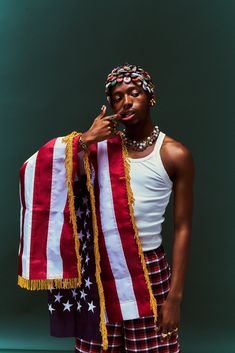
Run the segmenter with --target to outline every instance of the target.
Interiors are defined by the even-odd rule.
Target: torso
[[[143,153],[130,153],[136,157],[133,159],[129,154],[130,172],[130,184],[135,200],[134,205],[134,214],[139,235],[142,247],[144,251],[148,251],[158,248],[162,242],[162,227],[165,217],[164,218],[165,211],[171,196],[173,184],[164,166],[160,152],[162,146],[165,139],[165,134],[161,130],[159,136],[153,146]]]

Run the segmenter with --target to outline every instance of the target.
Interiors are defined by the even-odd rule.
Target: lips
[[[122,116],[122,120],[129,120],[133,118],[135,114],[135,110],[131,110],[133,109],[129,110],[128,110],[119,114]]]

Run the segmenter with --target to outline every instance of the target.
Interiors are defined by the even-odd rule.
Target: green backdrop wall
[[[234,108],[233,104],[234,72],[234,1],[224,0],[133,1],[34,0],[0,0],[0,84],[1,150],[1,232],[0,281],[1,285],[0,316],[0,351],[17,349],[28,350],[62,350],[73,351],[73,339],[56,339],[49,336],[49,326],[46,296],[43,292],[31,293],[18,288],[16,284],[17,260],[19,233],[18,171],[21,163],[52,137],[64,135],[73,130],[85,131],[98,113],[101,105],[105,103],[104,88],[105,77],[113,67],[127,61],[141,65],[149,71],[156,83],[158,98],[157,106],[153,110],[153,119],[165,133],[182,142],[190,149],[194,157],[196,167],[195,202],[190,267],[187,275],[181,322],[181,341],[183,353],[234,353],[234,297],[235,293],[234,274],[234,215],[232,211],[234,204],[234,158],[232,153],[234,137]],[[163,230],[164,242],[170,256],[172,229],[172,205],[169,205]]]

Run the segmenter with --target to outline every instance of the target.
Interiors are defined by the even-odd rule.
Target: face
[[[140,122],[144,122],[144,120],[148,119],[150,115],[150,98],[149,94],[144,91],[143,88],[131,82],[128,84],[124,83],[118,84],[112,88],[110,97],[111,101],[111,106],[115,113],[119,113],[122,117],[120,121],[125,125],[130,125],[135,124]]]

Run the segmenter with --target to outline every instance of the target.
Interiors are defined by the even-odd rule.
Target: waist
[[[165,256],[165,251],[163,245],[161,244],[160,246],[154,249],[148,250],[147,251],[143,251],[144,255],[147,257],[151,257],[151,255],[154,255],[159,257],[164,256]]]

